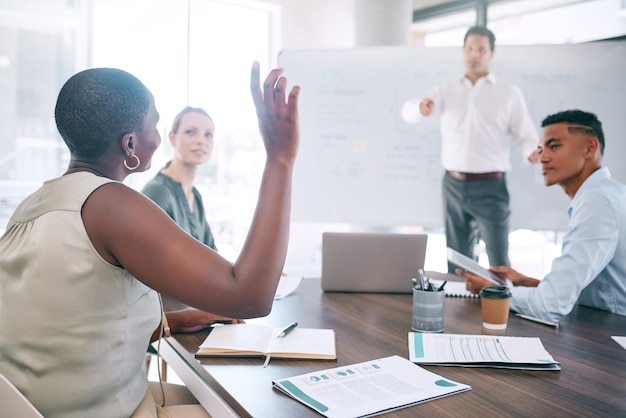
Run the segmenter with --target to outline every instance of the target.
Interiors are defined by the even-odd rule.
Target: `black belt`
[[[458,180],[465,181],[479,180],[494,179],[504,178],[506,172],[496,172],[474,173],[469,173],[456,171],[452,171],[446,170],[446,174]]]

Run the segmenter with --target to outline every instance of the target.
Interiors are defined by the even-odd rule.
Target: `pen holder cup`
[[[412,330],[420,332],[444,332],[444,326],[445,291],[425,291],[413,289],[413,301],[412,324]]]

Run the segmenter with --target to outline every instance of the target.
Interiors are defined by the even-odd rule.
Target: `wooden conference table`
[[[422,366],[446,378],[470,385],[470,391],[391,412],[384,416],[403,417],[434,416],[463,417],[495,416],[530,417],[626,417],[626,351],[610,337],[626,335],[626,317],[588,308],[578,307],[562,321],[558,329],[519,318],[511,313],[507,329],[500,335],[540,337],[546,349],[561,365],[562,371],[540,371],[432,366]],[[187,357],[186,369],[201,368],[200,378],[239,416],[268,417],[320,417],[316,412],[272,388],[272,380],[394,355],[408,358],[407,332],[411,330],[412,296],[399,294],[325,293],[321,291],[319,279],[305,279],[297,290],[286,298],[276,301],[270,316],[252,321],[278,327],[296,320],[302,328],[332,328],[336,331],[337,361],[288,360],[273,359],[265,369],[261,358],[202,358],[199,363],[189,357],[207,335],[207,331],[190,334],[176,334],[167,345],[176,353]],[[447,297],[445,307],[445,333],[472,334],[488,334],[481,326],[480,299]],[[163,356],[187,385],[192,383],[181,377],[187,373],[174,360],[171,353]]]

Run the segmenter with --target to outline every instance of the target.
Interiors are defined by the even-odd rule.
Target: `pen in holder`
[[[444,320],[445,290],[440,286],[440,290],[435,288],[429,283],[423,287],[414,285],[413,290],[412,330],[420,332],[444,332]],[[425,283],[421,276],[421,283]],[[423,274],[420,271],[420,276]]]

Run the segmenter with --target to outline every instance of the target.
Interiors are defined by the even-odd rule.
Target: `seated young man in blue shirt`
[[[509,267],[496,266],[489,269],[504,276],[513,283],[511,309],[519,313],[546,320],[557,322],[570,312],[575,304],[626,315],[626,186],[612,179],[608,168],[601,166],[605,143],[601,123],[594,114],[577,110],[568,110],[547,117],[542,121],[543,135],[539,149],[545,186],[559,184],[572,201],[568,209],[569,225],[563,240],[562,254],[554,260],[551,270],[542,281],[525,276]],[[466,288],[475,294],[490,283],[484,279],[465,271],[457,270],[466,280]]]

